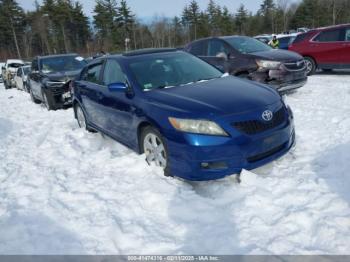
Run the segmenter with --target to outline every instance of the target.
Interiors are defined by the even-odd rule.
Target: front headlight
[[[278,69],[280,67],[281,63],[281,62],[276,61],[264,60],[256,60],[257,65],[261,68],[266,69]]]
[[[192,133],[210,135],[224,136],[228,136],[228,134],[218,125],[214,122],[206,120],[181,119],[169,117],[169,121],[174,128],[179,131]]]

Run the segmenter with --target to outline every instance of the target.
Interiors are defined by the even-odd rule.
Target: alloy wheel
[[[309,60],[305,60],[306,64],[306,70],[308,75],[312,70],[313,68],[313,65],[311,61]]]
[[[164,145],[162,141],[156,134],[152,133],[148,133],[145,137],[143,143],[144,153],[145,151],[146,156],[146,160],[149,164],[153,162],[158,166],[164,168],[166,168],[167,164],[167,160],[166,151]]]

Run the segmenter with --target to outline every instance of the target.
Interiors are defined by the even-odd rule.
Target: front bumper
[[[49,95],[54,104],[54,106],[56,109],[70,106],[72,105],[72,95],[68,88],[69,87],[63,86],[59,87],[49,87],[48,90],[47,94]]]
[[[306,78],[294,80],[289,82],[281,83],[276,85],[272,84],[268,84],[277,90],[280,94],[283,94],[299,88],[303,86],[307,83],[307,78],[305,77]]]
[[[191,134],[185,134],[185,143],[176,142],[168,139],[167,142],[169,154],[169,174],[180,177],[188,180],[199,181],[219,179],[234,174],[239,174],[244,169],[251,170],[273,161],[288,152],[295,142],[295,136],[293,119],[289,118],[287,122],[274,129],[266,131],[256,135],[248,135],[244,134],[234,137],[220,137]]]
[[[259,71],[253,72],[250,76],[252,80],[260,82],[268,85],[276,89],[279,93],[283,94],[288,92],[299,88],[303,86],[307,83],[307,78],[306,67],[302,69],[293,71],[287,69],[282,65],[280,69],[274,70]]]

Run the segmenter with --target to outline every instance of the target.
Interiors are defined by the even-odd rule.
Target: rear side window
[[[330,42],[343,41],[342,35],[341,33],[341,29],[337,29],[335,30],[330,30],[321,32],[314,40],[314,41],[319,42]]]
[[[218,54],[223,52],[224,53],[228,55],[230,51],[229,50],[225,45],[226,44],[222,41],[218,40],[211,40],[209,41],[208,50],[208,56],[217,56]]]
[[[82,80],[86,80],[85,81],[99,84],[100,82],[100,76],[102,67],[102,63],[97,63],[99,64],[94,64],[89,67],[84,73],[82,77]]]
[[[308,33],[302,33],[304,34],[300,34],[295,38],[296,39],[292,42],[296,44],[296,43],[300,43],[300,42],[304,41],[304,40],[308,35]]]
[[[190,50],[189,50],[191,54],[198,56],[205,56],[206,54],[206,50],[207,42],[205,41],[199,41],[201,42],[197,42],[193,44],[190,48]]]
[[[106,63],[103,75],[103,83],[104,85],[108,85],[114,83],[125,83],[126,78],[119,64],[116,60],[109,59]]]

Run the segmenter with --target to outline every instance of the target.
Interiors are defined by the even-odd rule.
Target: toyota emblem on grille
[[[268,110],[267,110],[263,112],[262,115],[263,120],[267,121],[271,121],[273,117],[273,115],[272,111]]]

